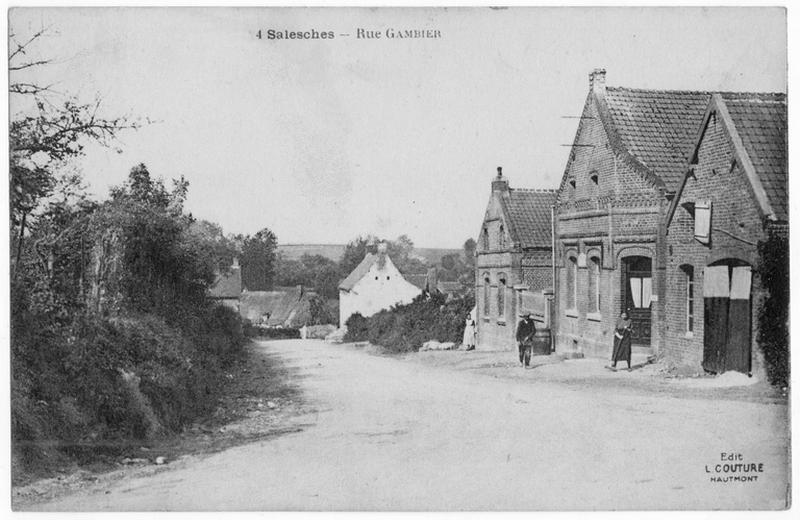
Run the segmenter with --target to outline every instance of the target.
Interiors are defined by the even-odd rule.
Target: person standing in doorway
[[[614,334],[614,344],[612,354],[612,364],[609,368],[615,371],[617,362],[623,360],[627,361],[628,371],[631,371],[631,344],[632,322],[629,318],[627,312],[623,311],[616,323]]]
[[[520,322],[517,328],[516,335],[516,339],[518,343],[520,364],[525,368],[528,368],[530,364],[533,342],[536,330],[533,313],[526,314],[521,314],[524,318]]]

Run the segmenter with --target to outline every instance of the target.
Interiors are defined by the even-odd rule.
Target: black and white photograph
[[[788,138],[787,6],[719,7],[52,7],[7,8],[9,214],[7,243],[8,405],[10,508],[14,511],[81,512],[362,512],[786,511],[792,507]]]

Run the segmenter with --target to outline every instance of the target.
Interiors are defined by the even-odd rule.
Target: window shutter
[[[730,283],[728,269],[727,265],[719,266],[707,266],[704,268],[703,285],[703,296],[706,298],[726,298],[730,297]]]
[[[705,200],[703,201],[696,201],[694,213],[695,215],[695,228],[694,232],[695,238],[703,244],[707,244],[710,242],[711,220],[711,200]]]

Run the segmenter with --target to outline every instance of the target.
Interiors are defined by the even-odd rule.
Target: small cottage
[[[759,256],[759,245],[768,242],[772,236],[788,234],[787,149],[787,122],[786,95],[780,94],[719,93],[711,96],[698,129],[696,141],[689,151],[689,167],[678,188],[667,218],[666,313],[666,340],[663,352],[665,361],[671,365],[717,373],[732,370],[748,373],[763,372],[763,357],[757,346],[759,312],[766,294],[762,277],[774,274],[760,269],[764,259]]]
[[[340,326],[344,326],[351,315],[358,313],[365,317],[369,316],[398,304],[406,304],[422,293],[421,289],[406,280],[396,267],[387,253],[386,244],[381,242],[378,247],[377,253],[367,253],[361,263],[339,285]]]
[[[312,324],[311,307],[311,298],[316,294],[299,285],[294,287],[277,287],[269,291],[246,291],[241,294],[240,301],[240,315],[254,324],[268,327],[297,328],[307,325]]]

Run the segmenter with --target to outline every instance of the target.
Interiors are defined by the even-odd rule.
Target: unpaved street
[[[314,412],[294,418],[301,431],[178,462],[165,471],[151,475],[125,478],[32,508],[47,510],[430,510],[676,509],[779,509],[786,506],[788,432],[785,405],[729,400],[688,398],[657,392],[619,392],[611,385],[596,387],[537,381],[537,368],[509,378],[371,355],[348,345],[331,345],[318,341],[261,342],[260,348],[280,354],[299,379],[299,384]],[[742,454],[742,462],[764,464],[755,481],[719,483],[708,480],[723,452]],[[452,352],[452,356],[466,356],[470,353]]]

